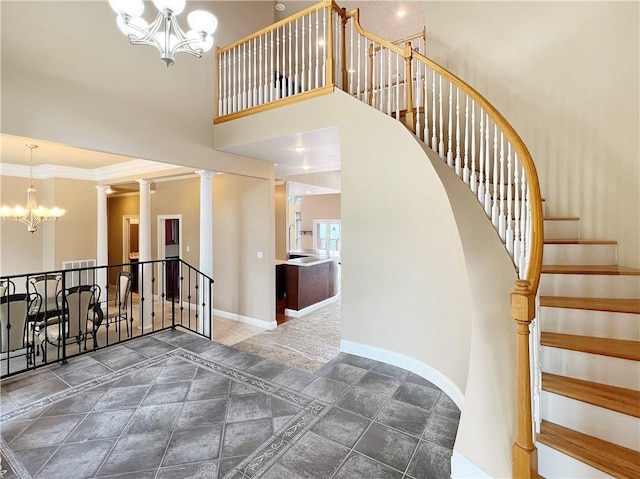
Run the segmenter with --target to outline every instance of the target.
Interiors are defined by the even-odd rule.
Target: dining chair
[[[60,292],[62,284],[62,277],[58,274],[45,274],[41,275],[28,277],[27,288],[29,293],[37,293],[43,299],[39,309],[39,320],[45,319],[59,315],[59,309],[57,303],[57,297]],[[34,317],[34,312],[30,310],[30,316]]]
[[[60,349],[64,345],[78,344],[79,353],[82,341],[86,350],[87,333],[95,333],[95,324],[97,316],[96,307],[99,303],[100,289],[98,285],[79,285],[60,291],[57,301],[60,315],[54,318],[47,319],[39,333],[40,338],[43,343],[57,347],[58,359],[60,355]],[[45,349],[45,360],[46,358],[46,347]]]
[[[0,297],[0,351],[3,356],[3,360],[13,357],[11,354],[24,349],[27,360],[27,364],[32,364],[34,356],[34,344],[33,337],[36,332],[29,334],[28,323],[28,317],[32,302],[29,295],[25,293],[19,293],[15,294],[5,294]]]
[[[125,271],[120,271],[116,287],[116,294],[114,299],[107,302],[104,313],[104,318],[107,329],[110,324],[115,324],[117,332],[120,321],[125,321],[127,332],[127,337],[131,336],[129,323],[131,323],[131,329],[133,328],[132,324],[133,320],[131,308],[131,297],[132,273]]]

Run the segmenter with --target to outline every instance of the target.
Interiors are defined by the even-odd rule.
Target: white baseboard
[[[332,297],[307,307],[300,310],[285,309],[284,315],[288,316],[298,318],[317,310],[329,304],[336,302],[340,298],[339,294]]]
[[[230,319],[261,328],[269,330],[277,328],[277,322],[274,320],[269,322],[262,320],[225,311],[214,308],[213,312],[214,316],[218,316],[226,319]]]
[[[364,344],[346,340],[341,340],[340,349],[344,352],[365,357],[390,364],[410,371],[428,380],[437,386],[454,401],[458,408],[463,409],[464,396],[460,389],[450,380],[439,371],[423,362],[400,353]]]
[[[492,477],[486,473],[466,458],[466,457],[454,450],[451,460],[451,479],[489,479]]]

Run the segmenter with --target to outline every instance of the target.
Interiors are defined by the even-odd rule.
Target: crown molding
[[[176,165],[155,162],[146,160],[132,160],[125,162],[94,169],[88,169],[46,164],[33,167],[33,177],[37,179],[65,178],[70,179],[90,181],[106,181],[119,178],[130,175],[141,176],[146,175],[181,167]],[[0,176],[30,177],[30,167],[26,165],[21,165],[6,163],[0,163]]]

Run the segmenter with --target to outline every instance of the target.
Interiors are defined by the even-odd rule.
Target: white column
[[[106,185],[96,185],[97,193],[97,252],[96,256],[97,262],[96,266],[104,266],[108,265],[108,226],[107,203],[107,194],[106,192],[109,187]],[[101,298],[106,301],[107,272],[107,268],[101,268],[97,270],[96,281],[101,289]]]
[[[200,170],[195,172],[200,176],[200,209],[199,268],[201,272],[210,277],[213,277],[213,213],[212,178],[215,172],[207,170]],[[201,311],[198,327],[198,331],[208,336],[210,335],[213,319],[210,313],[212,306],[211,301],[213,299],[208,297],[209,293],[209,284],[202,284],[203,298],[204,302],[207,306],[206,310]]]
[[[139,263],[151,260],[151,221],[150,198],[150,182],[143,179],[138,179],[139,187]],[[140,324],[137,329],[146,329],[152,327],[152,318],[151,314],[153,306],[153,298],[152,283],[153,269],[151,265],[144,265],[139,267],[139,275],[140,317]],[[144,297],[144,309],[142,300]]]

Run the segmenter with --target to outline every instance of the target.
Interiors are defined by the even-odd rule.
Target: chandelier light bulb
[[[212,35],[216,31],[218,24],[217,18],[209,12],[202,10],[196,10],[189,13],[187,20],[190,28],[196,32],[203,32],[208,35]]]
[[[153,0],[153,4],[155,5],[158,10],[162,12],[166,10],[170,10],[174,15],[179,15],[184,9],[186,5],[186,0]]]
[[[137,17],[141,16],[144,10],[144,4],[142,0],[109,0],[109,3],[112,9],[119,15],[126,15],[132,17]]]

